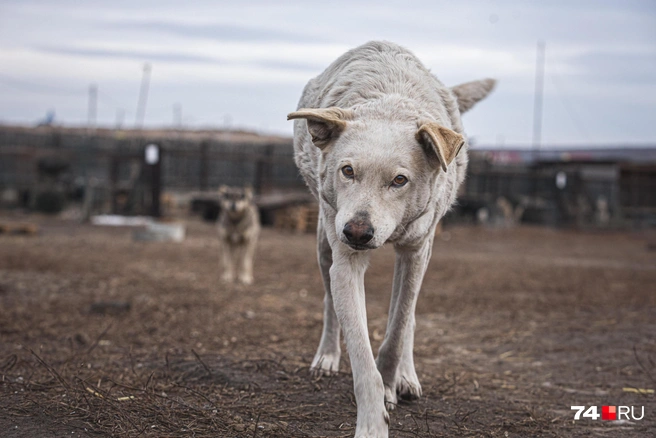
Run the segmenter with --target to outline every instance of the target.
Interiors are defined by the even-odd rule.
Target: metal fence
[[[217,133],[170,132],[127,132],[103,131],[90,133],[82,129],[41,128],[37,129],[0,127],[0,193],[9,189],[20,192],[20,199],[53,183],[39,174],[39,165],[45,160],[59,160],[67,168],[57,182],[60,191],[80,191],[93,180],[94,186],[106,192],[102,199],[116,203],[117,194],[124,196],[130,192],[144,192],[149,174],[144,162],[144,150],[147,144],[156,143],[161,149],[160,181],[163,192],[209,192],[224,184],[237,186],[252,185],[259,194],[301,191],[307,191],[294,163],[291,140],[232,134],[229,139],[216,137]],[[653,164],[628,164],[608,157],[604,160],[543,160],[527,164],[501,165],[490,163],[485,157],[472,154],[467,179],[461,190],[457,212],[480,212],[484,209],[520,220],[553,225],[613,225],[637,220],[649,224],[656,223],[656,168]],[[558,177],[565,183],[559,187]]]
[[[514,212],[521,211],[515,218],[522,221],[560,226],[599,227],[629,225],[637,221],[647,225],[656,223],[656,167],[652,165],[638,165],[604,161],[572,162],[544,161],[527,166],[489,166],[473,161],[459,199],[461,213],[473,215],[480,209],[485,209],[492,214],[511,214],[499,208],[500,204],[509,205]]]
[[[55,157],[67,163],[69,178],[84,180],[93,178],[101,184],[109,185],[125,183],[139,176],[145,145],[154,143],[161,147],[162,155],[162,185],[167,190],[179,191],[198,190],[212,190],[222,184],[233,185],[251,185],[261,192],[276,190],[303,189],[303,183],[294,163],[291,142],[252,143],[247,141],[224,141],[213,139],[195,139],[142,135],[128,137],[119,133],[112,135],[89,135],[80,130],[76,132],[36,132],[32,130],[0,129],[0,188],[28,189],[38,181],[38,164],[40,160]]]

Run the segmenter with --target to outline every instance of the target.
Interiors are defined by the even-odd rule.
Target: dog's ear
[[[253,195],[254,195],[252,186],[248,185],[244,187],[244,192],[246,199],[250,201],[253,199]]]
[[[460,134],[435,122],[427,122],[420,127],[417,133],[417,140],[423,145],[430,155],[433,154],[434,159],[436,159],[444,172],[447,172],[447,167],[457,155],[464,144],[464,137]]]
[[[478,102],[487,96],[494,88],[496,84],[496,80],[492,79],[485,79],[481,80],[464,83],[453,87],[450,89],[455,95],[457,99],[460,113],[464,113],[469,110]]]
[[[313,143],[322,150],[333,140],[336,139],[339,135],[347,126],[347,121],[352,119],[353,114],[351,110],[345,110],[334,106],[329,108],[307,109],[300,109],[287,115],[287,120],[298,119],[306,119],[309,132]]]

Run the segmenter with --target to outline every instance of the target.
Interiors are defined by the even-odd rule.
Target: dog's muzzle
[[[365,249],[370,249],[365,245],[373,239],[374,235],[374,229],[370,222],[366,220],[353,220],[348,222],[347,222],[343,229],[343,233],[348,243],[352,248],[360,250]]]

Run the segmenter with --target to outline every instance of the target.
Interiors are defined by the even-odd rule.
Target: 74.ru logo
[[[600,418],[607,421],[620,420],[624,419],[628,420],[632,419],[636,421],[644,419],[644,406],[639,407],[629,406],[601,406],[601,416],[598,412],[598,406],[590,406],[586,411],[586,406],[571,406],[571,409],[577,411],[574,416],[574,420],[579,420],[583,418],[588,418],[592,420],[596,420]],[[637,416],[638,412],[641,416]],[[630,413],[631,418],[628,417]]]

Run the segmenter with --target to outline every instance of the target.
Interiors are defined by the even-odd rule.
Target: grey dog
[[[253,261],[260,230],[259,211],[253,201],[253,192],[251,187],[236,187],[220,186],[219,191],[219,197],[221,209],[218,221],[218,229],[221,251],[221,262],[223,266],[222,281],[231,283],[235,278],[235,270],[237,270],[237,279],[244,284],[251,284],[253,280]]]
[[[460,116],[493,89],[496,81],[487,79],[447,88],[408,50],[389,42],[370,42],[344,54],[306,85],[296,111],[287,116],[294,120],[294,146],[296,163],[309,188],[321,205],[318,231],[318,258],[325,289],[323,334],[311,368],[317,374],[337,372],[340,358],[340,326],[343,331],[352,367],[357,408],[356,437],[388,437],[388,409],[393,409],[398,398],[415,399],[421,395],[421,387],[414,367],[413,352],[416,301],[431,254],[436,225],[454,203],[457,191],[465,176],[467,164],[467,143]],[[375,359],[369,342],[365,304],[364,276],[371,251],[386,243],[393,244],[396,254],[392,296],[385,338]]]

